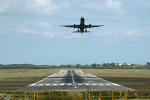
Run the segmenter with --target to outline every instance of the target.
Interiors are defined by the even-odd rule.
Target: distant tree
[[[150,62],[147,62],[147,65],[150,65]]]
[[[94,63],[93,62],[92,67],[96,68],[96,63]]]
[[[103,67],[107,67],[107,64],[105,63],[102,64]]]
[[[111,63],[111,67],[115,67],[115,63]]]
[[[80,64],[76,64],[76,67],[79,68],[82,66]]]

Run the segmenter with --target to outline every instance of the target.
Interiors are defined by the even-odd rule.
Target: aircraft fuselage
[[[80,20],[80,32],[83,33],[84,31],[84,27],[85,23],[84,25],[85,20],[86,19],[82,18]]]

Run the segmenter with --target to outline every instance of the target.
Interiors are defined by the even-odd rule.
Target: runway
[[[122,86],[118,84],[107,81],[101,78],[100,78],[88,73],[83,73],[82,70],[78,69],[79,70],[71,70],[63,69],[58,73],[56,73],[35,83],[31,84],[30,85],[25,87],[19,88],[16,90],[52,90],[69,91],[73,91],[90,90],[128,90],[132,91],[135,90],[124,86]]]

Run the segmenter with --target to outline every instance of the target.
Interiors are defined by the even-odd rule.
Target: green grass
[[[30,84],[38,81],[54,73],[57,73],[61,70],[59,69],[21,69],[11,70],[7,69],[9,70],[0,70],[0,88],[11,87],[21,87],[26,86]]]
[[[107,77],[105,76],[110,77],[139,77],[150,78],[150,69],[134,69],[136,70],[130,69],[82,69],[85,73],[89,73],[93,74],[97,76],[104,76]]]
[[[141,90],[150,90],[150,69],[134,69],[136,70],[130,69],[83,69],[83,72],[92,74],[94,75],[102,78],[109,81],[120,84],[121,85],[123,85],[134,89]]]

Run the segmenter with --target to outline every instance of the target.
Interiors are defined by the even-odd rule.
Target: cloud
[[[107,6],[108,8],[113,10],[119,12],[121,11],[121,7],[122,5],[121,1],[111,0],[107,0]]]
[[[25,33],[29,34],[40,35],[41,37],[41,35],[48,38],[53,38],[58,36],[59,34],[48,32],[44,32],[34,31],[27,29],[21,29],[17,32],[21,33]]]
[[[86,3],[80,6],[82,7],[89,10],[93,10],[106,11],[112,11],[120,13],[124,12],[121,10],[122,4],[122,2],[121,1],[113,0],[100,0],[102,1],[92,2],[94,1],[90,2],[92,1]]]
[[[51,27],[53,25],[51,23],[45,22],[39,22],[35,25],[42,27]]]
[[[67,34],[63,33],[49,32],[48,31],[46,32],[33,31],[28,29],[21,29],[17,31],[20,33],[33,34],[37,36],[39,35],[39,37],[43,36],[47,38],[80,38],[80,34],[69,34],[65,33]]]
[[[27,10],[35,13],[42,14],[50,14],[55,13],[60,10],[64,8],[68,8],[69,7],[69,3],[65,2],[60,2],[59,4],[55,4],[51,1],[53,0],[32,0],[31,2],[31,0],[27,2],[26,7]]]
[[[0,1],[0,13],[3,12],[10,12],[14,13],[12,12],[23,13],[29,13],[44,14],[52,14],[57,12],[63,9],[67,9],[69,7],[69,3],[63,1],[56,4],[51,1],[53,0],[3,0],[5,1]]]
[[[149,36],[149,34],[150,28],[148,27],[141,27],[139,28],[135,28],[126,30],[125,35],[130,36]]]
[[[8,4],[4,3],[0,3],[0,13],[2,13],[6,12],[9,7]]]

